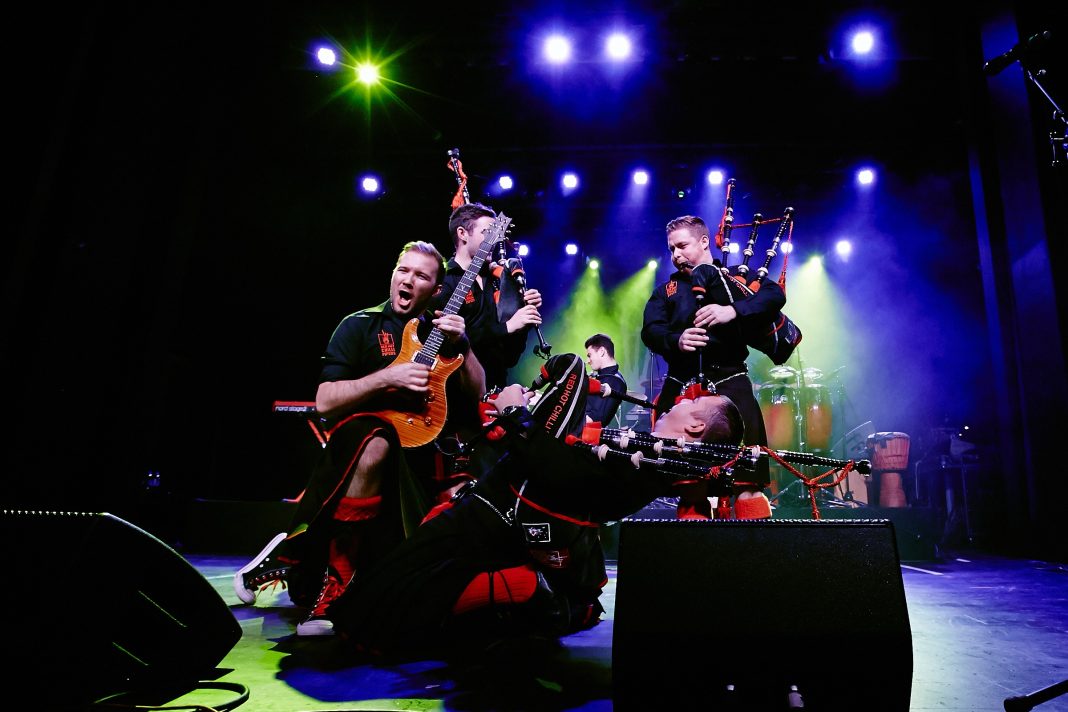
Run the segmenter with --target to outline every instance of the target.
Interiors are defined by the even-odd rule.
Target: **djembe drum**
[[[872,472],[879,478],[879,505],[885,507],[906,507],[907,503],[902,482],[902,473],[907,469],[910,440],[908,434],[897,432],[877,432],[867,438],[867,446],[872,464]]]

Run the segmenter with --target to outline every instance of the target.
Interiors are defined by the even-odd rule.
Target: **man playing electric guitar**
[[[418,336],[425,341],[430,332],[443,335],[442,359],[460,361],[452,412],[468,412],[477,420],[477,405],[485,387],[483,368],[468,347],[463,317],[438,311],[436,317],[424,313],[444,277],[444,258],[432,244],[412,241],[403,248],[392,275],[388,302],[346,316],[335,330],[325,350],[316,401],[316,410],[330,422],[328,444],[312,473],[288,533],[279,534],[234,577],[234,590],[243,602],[252,603],[260,587],[285,580],[294,603],[311,608],[309,617],[297,626],[297,635],[329,635],[333,625],[321,614],[359,572],[376,561],[404,538],[406,519],[418,522],[426,505],[425,492],[411,481],[411,472],[427,469],[409,461],[418,451],[402,450],[396,430],[379,412],[420,411],[431,392],[438,363],[399,358],[409,322],[419,319]]]

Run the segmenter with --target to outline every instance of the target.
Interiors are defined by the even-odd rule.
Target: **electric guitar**
[[[393,363],[415,362],[430,366],[429,391],[412,410],[381,410],[376,414],[394,426],[402,446],[406,448],[421,446],[431,442],[441,432],[447,417],[445,386],[448,377],[459,368],[463,361],[462,355],[449,359],[437,355],[446,337],[438,327],[434,327],[424,344],[420,342],[417,333],[418,319],[412,319],[406,325],[401,338],[400,351]],[[475,279],[489,254],[496,244],[505,239],[512,220],[502,213],[486,231],[486,236],[448,301],[443,311],[444,316],[456,314],[464,303]]]

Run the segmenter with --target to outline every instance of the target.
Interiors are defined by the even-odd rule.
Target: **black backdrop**
[[[650,51],[619,93],[587,62],[574,80],[550,79],[522,59],[538,17],[565,12],[522,3],[501,11],[468,4],[466,17],[445,6],[414,13],[373,3],[249,4],[158,9],[138,6],[27,10],[11,20],[9,105],[15,117],[6,142],[14,157],[4,305],[7,318],[2,356],[10,418],[5,445],[10,501],[29,506],[136,508],[147,472],[158,472],[174,497],[275,498],[295,494],[316,444],[303,422],[270,414],[271,400],[313,398],[319,350],[342,315],[385,298],[389,268],[400,244],[412,238],[432,239],[446,252],[444,222],[454,185],[444,166],[445,149],[462,145],[476,195],[499,164],[531,176],[518,194],[495,201],[548,247],[580,233],[615,253],[660,236],[664,219],[679,213],[676,187],[691,188],[705,156],[728,156],[769,205],[798,201],[834,204],[826,186],[847,179],[857,161],[877,153],[900,185],[898,217],[950,237],[909,267],[923,284],[943,284],[951,306],[981,330],[982,312],[967,175],[977,65],[983,60],[974,17],[967,9],[906,2],[891,9],[856,3],[821,3],[821,10],[721,3],[675,3],[586,6],[580,18],[637,16]],[[309,39],[326,34],[349,47],[363,46],[370,35],[393,49],[408,48],[394,63],[416,90],[393,87],[406,106],[377,102],[371,111],[334,76],[311,68]],[[655,195],[646,213],[620,229],[602,229],[619,185],[587,189],[580,211],[562,216],[552,200],[552,173],[564,164],[621,176],[638,155],[652,157],[654,171],[675,181]],[[885,21],[901,54],[878,86],[860,84],[833,37],[861,9]],[[963,401],[980,422],[984,414],[972,392],[986,371],[982,334],[963,347],[977,355],[930,418]],[[384,174],[388,191],[374,202],[353,197],[354,178],[372,166]],[[1021,32],[1041,28],[1048,15],[1026,3],[1018,14]],[[952,353],[936,368],[954,377],[957,360]],[[554,266],[531,260],[531,274],[551,275]],[[927,193],[949,200],[949,207],[915,199]],[[558,286],[546,275],[544,292]]]

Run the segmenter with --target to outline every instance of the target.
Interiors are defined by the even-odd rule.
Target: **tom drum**
[[[767,434],[769,447],[776,450],[796,448],[797,434],[796,417],[797,409],[796,387],[779,383],[769,383],[760,386],[757,395]]]
[[[805,450],[826,451],[830,449],[832,436],[833,418],[830,393],[826,386],[819,384],[808,384],[802,390],[801,402],[804,408],[805,424]]]

